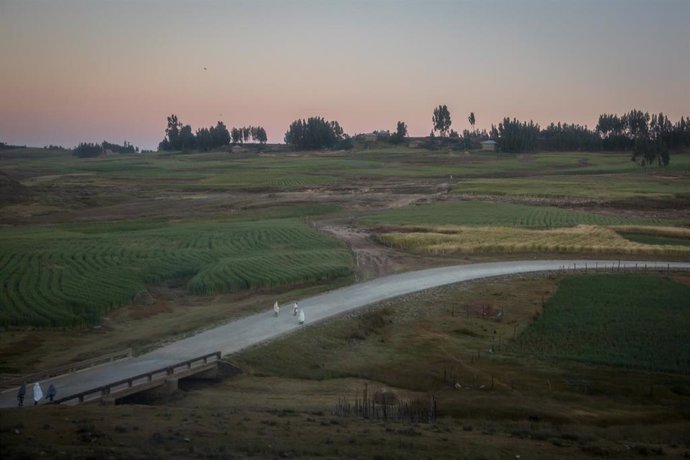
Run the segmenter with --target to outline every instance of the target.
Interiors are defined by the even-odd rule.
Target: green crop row
[[[458,201],[438,203],[388,210],[363,218],[364,223],[378,225],[456,225],[506,227],[545,228],[571,227],[578,225],[667,225],[671,223],[657,218],[642,219],[577,211],[553,207],[474,201]]]
[[[690,286],[676,282],[666,277],[651,275],[588,275],[565,279],[551,299],[546,303],[543,313],[517,340],[514,345],[515,351],[526,352],[544,356],[577,360],[600,364],[644,368],[662,371],[690,373],[690,306]]]
[[[134,227],[128,231],[109,232],[106,227],[85,226],[83,234],[77,226],[67,226],[61,230],[43,230],[24,233],[10,231],[0,232],[0,325],[24,325],[53,326],[76,325],[96,322],[108,310],[127,303],[148,284],[156,284],[168,279],[187,278],[190,292],[205,294],[330,279],[348,274],[352,270],[349,252],[339,243],[319,234],[295,218],[248,222],[209,224],[186,224]]]

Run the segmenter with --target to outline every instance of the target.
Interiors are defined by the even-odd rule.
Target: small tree
[[[472,131],[474,131],[475,122],[476,122],[475,116],[473,112],[471,112],[468,117],[468,120],[472,128]]]

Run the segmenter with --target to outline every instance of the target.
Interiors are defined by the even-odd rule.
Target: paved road
[[[254,345],[297,330],[301,327],[288,308],[284,308],[278,318],[273,317],[272,305],[266,305],[266,312],[249,316],[177,341],[140,356],[110,363],[42,382],[44,394],[49,383],[55,383],[59,398],[74,394],[205,354],[220,350],[224,356]],[[618,267],[619,262],[611,260],[532,260],[450,266],[417,271],[383,277],[332,291],[299,301],[306,314],[306,325],[383,300],[439,286],[465,281],[497,276],[578,268],[589,268]],[[690,262],[620,261],[620,268],[653,268],[690,269]],[[16,406],[16,389],[0,393],[0,407]],[[31,382],[27,387],[26,403],[32,404]]]

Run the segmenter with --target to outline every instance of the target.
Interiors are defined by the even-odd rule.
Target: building
[[[486,140],[488,141],[484,141],[480,142],[481,146],[481,150],[486,151],[496,151],[497,149],[497,142],[493,140]]]

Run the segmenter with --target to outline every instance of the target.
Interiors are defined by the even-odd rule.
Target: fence
[[[332,414],[342,417],[359,417],[367,419],[379,419],[389,421],[397,421],[415,423],[435,423],[437,412],[437,400],[433,395],[429,402],[418,400],[403,401],[389,393],[375,393],[373,398],[369,398],[367,385],[365,383],[361,398],[357,397],[351,402],[344,398],[339,398]]]

